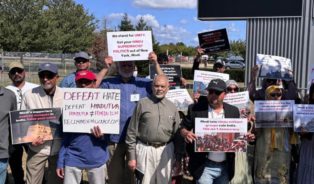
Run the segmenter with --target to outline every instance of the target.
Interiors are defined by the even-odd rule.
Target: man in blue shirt
[[[118,76],[112,78],[104,79],[100,85],[100,88],[113,89],[121,89],[120,126],[120,134],[114,135],[110,135],[110,142],[108,148],[110,156],[109,161],[108,169],[109,181],[110,184],[118,184],[125,183],[123,184],[133,183],[134,179],[130,171],[127,166],[127,162],[126,158],[127,148],[125,141],[128,125],[134,110],[138,101],[142,98],[146,97],[152,93],[152,81],[149,79],[141,78],[137,77],[133,77],[133,73],[135,68],[135,64],[131,61],[125,62],[118,62],[117,64]],[[163,74],[157,61],[157,57],[155,53],[151,52],[148,59],[154,64],[156,68],[157,74]]]
[[[108,141],[107,136],[106,137],[95,134],[95,130],[97,131],[100,127],[96,127],[92,131],[93,135],[86,133],[64,133],[62,145],[60,150],[59,155],[57,166],[57,174],[60,178],[64,179],[64,184],[80,184],[82,176],[82,170],[86,170],[88,174],[88,180],[90,184],[105,184],[105,173],[106,163],[108,159],[107,143]],[[95,88],[96,84],[96,77],[94,73],[88,70],[78,71],[75,78],[78,88]]]

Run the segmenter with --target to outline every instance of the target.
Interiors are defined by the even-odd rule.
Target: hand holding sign
[[[108,68],[112,65],[113,61],[113,60],[112,56],[106,56],[104,59],[105,64]]]
[[[150,52],[148,57],[148,61],[149,59],[152,63],[153,64],[158,64],[157,58],[157,54],[156,56],[155,52]]]

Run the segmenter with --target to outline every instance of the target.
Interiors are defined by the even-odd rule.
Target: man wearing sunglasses
[[[13,83],[5,87],[15,93],[17,104],[17,110],[21,110],[22,97],[25,93],[25,92],[39,86],[36,84],[31,83],[25,81],[25,73],[24,66],[22,63],[18,62],[11,62],[9,66],[9,74],[8,72],[9,77],[12,82]],[[14,183],[21,184],[25,183],[24,180],[24,173],[22,165],[23,149],[23,145],[11,145],[10,150],[10,157],[9,162],[12,173],[14,179]]]
[[[61,179],[57,177],[56,170],[57,158],[61,143],[61,140],[57,139],[58,140],[45,141],[39,137],[29,145],[27,162],[26,165],[26,183],[37,184],[42,184],[43,180],[46,163],[48,162],[47,177],[47,183],[55,184],[62,183]],[[63,93],[61,89],[57,85],[58,77],[59,79],[57,65],[50,63],[40,63],[38,73],[40,84],[40,86],[27,91],[23,97],[22,104],[22,109],[31,109],[54,108],[62,108],[63,102]]]
[[[195,180],[199,184],[227,184],[233,178],[234,172],[234,153],[215,152],[203,153],[198,153],[194,152],[194,144],[192,144],[196,139],[196,135],[192,132],[195,128],[195,118],[208,118],[212,119],[227,118],[239,118],[240,114],[238,108],[223,102],[226,92],[227,85],[223,80],[219,79],[212,79],[207,88],[208,92],[207,100],[204,98],[200,98],[196,104],[189,106],[188,115],[183,120],[180,126],[180,133],[187,143],[187,149],[190,157],[189,164],[189,169]]]

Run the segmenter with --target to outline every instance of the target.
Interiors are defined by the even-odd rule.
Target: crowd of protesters
[[[57,65],[50,63],[41,63],[38,68],[38,74],[40,85],[25,82],[25,72],[23,64],[16,62],[12,62],[9,67],[9,76],[12,82],[9,86],[0,88],[0,184],[5,184],[7,177],[7,169],[9,164],[15,184],[29,184],[56,183],[77,184],[82,182],[82,172],[86,170],[89,183],[100,184],[130,184],[141,183],[145,184],[184,183],[211,184],[250,184],[287,183],[309,184],[314,183],[314,143],[312,133],[295,133],[292,128],[254,128],[255,119],[253,106],[254,100],[293,100],[297,103],[303,103],[298,95],[294,81],[282,81],[264,78],[261,89],[256,90],[257,66],[252,69],[252,77],[248,87],[251,102],[251,106],[240,112],[238,108],[223,101],[226,94],[239,92],[240,88],[236,81],[232,80],[225,82],[220,79],[212,79],[206,88],[208,95],[193,94],[194,104],[190,105],[186,114],[177,111],[174,104],[168,100],[165,96],[169,88],[168,78],[164,75],[159,65],[157,56],[153,51],[149,55],[148,59],[158,72],[153,80],[134,76],[135,68],[135,61],[113,62],[110,56],[104,58],[105,67],[97,75],[90,71],[90,58],[86,52],[77,52],[74,59],[77,70],[64,78],[58,86],[59,75]],[[45,108],[62,108],[63,102],[62,88],[86,88],[117,89],[121,91],[119,134],[103,134],[97,125],[87,133],[63,133],[63,139],[46,141],[39,137],[31,143],[20,145],[12,145],[10,141],[9,112],[16,110],[27,110]],[[203,137],[197,137],[194,132],[195,126],[195,118],[215,118],[248,118],[248,131],[237,140],[232,142],[217,135],[207,135]],[[194,61],[192,71],[199,69],[200,59],[204,52],[202,48],[197,48],[197,55]],[[223,60],[214,64],[214,72],[225,73]],[[314,85],[310,85],[309,102],[303,102],[314,104]],[[27,153],[26,170],[22,167],[22,159],[23,153]],[[253,148],[251,152],[246,147],[246,141]],[[182,77],[181,82],[185,84],[186,80]],[[218,153],[217,150],[226,150]]]

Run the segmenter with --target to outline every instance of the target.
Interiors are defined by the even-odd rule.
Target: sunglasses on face
[[[77,64],[82,63],[86,63],[90,61],[85,59],[80,58],[82,59],[76,59],[75,62]]]
[[[124,64],[120,64],[121,67],[131,67],[135,66],[131,63],[128,63]]]
[[[25,69],[17,68],[13,68],[13,69],[9,71],[10,76],[11,75],[15,75],[17,73],[21,74],[24,70]]]
[[[281,97],[282,95],[282,93],[270,93],[270,96],[273,97]]]
[[[42,72],[38,74],[40,79],[45,79],[45,78],[49,80],[53,79],[56,75],[56,74],[49,72]]]
[[[238,92],[239,89],[236,87],[237,88],[228,87],[227,90],[229,92]]]
[[[222,91],[212,90],[208,90],[208,94],[214,94],[218,96],[222,93]]]

